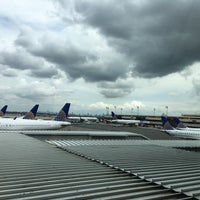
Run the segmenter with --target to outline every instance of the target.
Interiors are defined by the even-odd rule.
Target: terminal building
[[[119,115],[117,116],[121,119],[136,119],[149,121],[149,124],[146,124],[149,126],[161,128],[162,126],[161,120],[161,116],[151,115]],[[168,116],[169,121],[175,126],[175,122],[174,118],[177,117],[187,126],[189,127],[200,128],[200,115],[188,115],[184,114],[180,116]],[[108,116],[104,116],[103,120],[105,121],[109,119],[109,121],[112,117],[110,115]]]

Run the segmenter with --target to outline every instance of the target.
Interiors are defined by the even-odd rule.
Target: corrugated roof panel
[[[0,199],[27,199],[82,199],[123,199],[152,199],[182,199],[187,197],[184,195],[143,180],[138,178],[133,175],[120,171],[98,163],[59,149],[54,146],[30,137],[16,133],[18,132],[13,133],[1,133],[0,138]],[[96,149],[94,153],[99,153]]]
[[[199,140],[155,140],[142,140],[122,139],[75,139],[77,138],[69,139],[60,137],[60,139],[57,135],[58,139],[53,139],[50,137],[46,136],[45,139],[45,141],[52,144],[55,143],[60,144],[60,146],[72,146],[91,145],[154,145],[170,147],[183,148],[200,148],[200,144]]]
[[[142,146],[140,145],[118,146],[107,145],[103,146],[99,145],[100,146],[63,146],[62,148],[66,149],[79,155],[83,155],[89,159],[94,159],[98,162],[104,163],[109,166],[117,168],[134,174],[143,179],[162,185],[167,188],[171,188],[176,191],[183,192],[188,195],[192,196],[200,192],[200,186],[199,188],[200,180],[200,158],[198,153],[184,151],[175,149],[152,145],[146,145]]]

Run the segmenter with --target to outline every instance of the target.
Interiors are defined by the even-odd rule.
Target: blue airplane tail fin
[[[117,119],[117,117],[113,111],[111,113],[112,115],[112,119]]]
[[[167,122],[167,118],[165,116],[161,116],[162,125],[164,126]]]
[[[113,119],[115,116],[114,112],[111,112],[112,116]]]
[[[187,128],[180,120],[179,118],[175,118],[175,120],[177,128]]]
[[[0,112],[0,116],[1,116],[5,115],[8,105],[4,105]]]
[[[28,112],[27,112],[23,118],[24,119],[34,119],[36,116],[38,110],[39,104],[37,104]]]
[[[173,130],[174,129],[169,122],[165,116],[161,116],[161,119],[164,130]]]
[[[56,116],[54,119],[56,121],[66,121],[68,114],[70,106],[70,103],[66,103]]]

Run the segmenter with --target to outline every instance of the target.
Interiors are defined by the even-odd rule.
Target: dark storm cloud
[[[113,81],[120,77],[126,77],[126,71],[127,67],[124,63],[117,61],[105,61],[97,56],[95,53],[91,53],[90,51],[82,50],[76,46],[65,43],[52,42],[51,40],[47,40],[44,42],[40,41],[40,45],[31,45],[31,49],[29,44],[26,46],[27,43],[20,43],[26,50],[34,56],[43,58],[50,63],[54,64],[62,70],[72,79],[84,78],[86,81],[90,82],[109,81]]]
[[[81,77],[85,79],[86,81],[91,82],[110,81],[115,81],[118,77],[122,77],[125,76],[123,68],[123,64],[111,62],[107,63],[100,64],[97,62],[98,63],[93,62],[95,63],[84,63],[80,65],[75,65],[75,64],[70,66],[64,67],[63,68],[71,77],[75,78],[79,78]]]
[[[130,90],[126,89],[126,90],[115,89],[109,90],[110,89],[105,89],[101,91],[101,93],[104,97],[109,98],[116,98],[123,97],[129,94],[130,94]]]
[[[44,67],[44,62],[40,59],[34,57],[24,51],[16,50],[18,51],[10,52],[1,52],[0,55],[0,64],[5,67],[3,68],[8,67],[4,71],[8,73],[1,73],[5,76],[12,76],[17,74],[15,73],[14,75],[12,69],[23,70],[28,70],[30,75],[32,75],[36,77],[47,78],[58,75],[58,71],[55,69],[51,67]]]
[[[2,65],[6,65],[12,68],[17,69],[23,70],[28,69],[38,69],[41,65],[42,64],[40,60],[36,59],[35,59],[31,56],[25,52],[16,51],[14,52],[1,52],[0,55],[0,62]]]
[[[32,76],[36,77],[47,78],[58,76],[58,71],[56,69],[49,67],[51,68],[47,68],[35,70],[31,70],[29,74]]]
[[[101,88],[101,93],[104,97],[109,98],[116,98],[125,96],[131,93],[133,89],[134,89],[132,84],[130,83],[128,82],[130,81],[124,81],[122,82],[118,80],[115,82],[102,82],[99,84],[98,85],[99,88]]]
[[[96,59],[93,55],[83,51],[77,48],[75,48],[66,44],[66,46],[62,44],[58,44],[54,42],[50,41],[45,41],[45,43],[42,43],[41,41],[41,45],[39,47],[35,46],[35,47],[31,49],[27,49],[34,55],[40,57],[42,57],[49,61],[49,62],[64,66],[65,65],[79,65],[83,63],[85,63],[90,60],[94,60]]]
[[[99,28],[101,32],[102,32],[106,35],[118,38],[130,38],[134,29],[134,27],[130,26],[133,22],[132,13],[130,13],[134,10],[129,9],[134,6],[126,0],[124,1],[116,1],[110,0],[112,1],[76,1],[76,11],[82,14],[84,19],[83,21],[95,27]]]
[[[107,60],[101,56],[101,58],[92,46],[91,50],[90,47],[80,47],[73,44],[77,41],[66,41],[63,39],[49,35],[42,36],[37,39],[33,37],[34,33],[29,27],[22,27],[20,33],[15,41],[15,45],[23,49],[29,54],[36,59],[36,58],[43,59],[54,66],[63,71],[73,80],[80,78],[82,78],[86,81],[91,82],[110,81],[114,81],[120,77],[126,77],[128,70],[128,65],[119,59],[115,60],[111,59]],[[44,75],[45,78],[45,69],[41,69],[41,74],[39,70],[32,70],[31,74],[35,76]]]
[[[183,70],[189,65],[200,60],[200,39],[199,41],[200,29],[199,23],[200,17],[200,1],[193,0],[189,1],[183,0],[166,1],[160,0],[148,1],[150,0],[138,1],[127,0],[121,1],[114,1],[76,1],[76,11],[82,15],[82,22],[98,29],[108,39],[109,43],[119,51],[124,53],[133,63],[133,76],[137,75],[149,78],[162,76]]]

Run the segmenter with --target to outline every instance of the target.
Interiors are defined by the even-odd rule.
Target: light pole
[[[116,106],[114,106],[115,112],[116,115]]]
[[[155,117],[155,113],[156,109],[154,107],[153,112]]]
[[[168,116],[168,106],[164,107],[166,108],[166,116]]]
[[[109,115],[109,107],[106,107],[107,115]]]
[[[137,106],[137,115],[139,115],[139,106]]]
[[[123,108],[121,108],[121,114],[122,116],[122,112]]]

